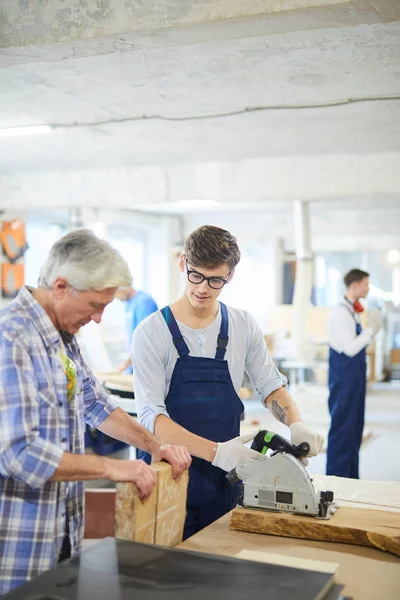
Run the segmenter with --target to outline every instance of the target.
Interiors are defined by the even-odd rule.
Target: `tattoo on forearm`
[[[276,400],[272,400],[271,409],[272,413],[273,412],[277,419],[283,423],[285,423],[286,416],[286,412],[288,411],[290,407],[286,406],[282,407]]]

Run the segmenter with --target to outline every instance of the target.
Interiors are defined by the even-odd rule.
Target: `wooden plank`
[[[230,522],[230,529],[287,537],[344,543],[376,548],[400,556],[400,513],[345,507],[341,507],[328,521],[304,516],[241,508],[237,508],[233,510]]]
[[[155,463],[152,467],[157,473],[157,482],[149,498],[144,503],[140,500],[138,491],[134,483],[117,483],[116,500],[115,527],[115,536],[122,539],[151,544],[158,544],[166,546],[174,546],[182,541],[183,529],[186,511],[186,505],[188,478],[188,472],[184,473],[178,483],[172,478],[172,467],[167,462]]]
[[[155,544],[166,546],[175,546],[182,541],[184,524],[186,513],[186,506],[188,479],[188,470],[183,474],[179,481],[175,481],[172,476],[172,468],[170,464],[166,463],[158,463],[153,466],[158,471],[157,508],[155,535]]]

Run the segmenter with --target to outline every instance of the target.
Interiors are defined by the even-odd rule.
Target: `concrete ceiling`
[[[69,205],[136,207],[174,213],[180,210],[174,202],[187,199],[216,199],[227,206],[250,207],[299,198],[335,202],[367,203],[373,212],[377,202],[394,210],[400,192],[400,126],[400,2],[393,0],[278,0],[242,2],[217,0],[200,3],[188,0],[171,2],[135,3],[110,0],[95,3],[70,0],[67,9],[61,0],[49,0],[42,5],[4,0],[0,12],[0,104],[0,128],[48,123],[54,130],[48,136],[0,138],[1,204],[18,207]]]
[[[57,128],[52,135],[32,140],[0,139],[1,167],[3,172],[17,171],[177,164],[188,162],[243,160],[253,157],[300,156],[327,154],[399,151],[400,145],[400,22],[303,30],[263,35],[258,18],[259,36],[242,38],[252,26],[229,22],[225,29],[219,23],[219,40],[174,44],[162,33],[141,39],[140,35],[106,53],[103,39],[91,40],[91,57],[73,41],[57,45],[55,61],[40,56],[32,63],[38,49],[35,45],[16,62],[16,51],[2,57],[0,83],[1,127],[49,123]],[[341,104],[351,98],[357,101],[352,104]]]

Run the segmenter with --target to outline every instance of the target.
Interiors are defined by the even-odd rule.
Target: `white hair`
[[[126,286],[131,286],[132,278],[128,265],[120,253],[104,240],[98,238],[90,229],[77,229],[60,238],[51,248],[47,259],[41,268],[38,281],[39,287],[51,289],[56,279],[62,276],[75,290],[82,291],[91,289],[100,290],[113,287]]]

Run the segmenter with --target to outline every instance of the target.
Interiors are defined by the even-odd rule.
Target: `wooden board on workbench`
[[[328,521],[306,516],[240,508],[233,509],[229,529],[280,536],[330,542],[337,542],[376,548],[400,556],[400,513],[375,510],[341,507]]]
[[[187,470],[178,482],[172,478],[172,467],[167,463],[162,462],[153,464],[152,468],[157,471],[157,482],[148,499],[144,503],[140,500],[138,491],[134,483],[118,483],[116,494],[115,536],[122,539],[138,542],[168,546],[174,546],[182,541],[184,523],[186,514],[186,505],[188,478]]]

